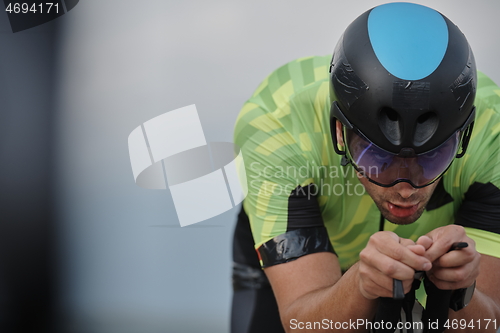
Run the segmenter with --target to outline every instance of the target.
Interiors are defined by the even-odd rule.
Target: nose
[[[408,199],[410,197],[415,193],[419,190],[418,189],[413,187],[412,185],[406,182],[402,182],[395,185],[394,188],[399,195],[404,199]]]

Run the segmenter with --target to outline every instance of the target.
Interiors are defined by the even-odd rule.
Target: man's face
[[[440,180],[428,186],[421,188],[413,188],[410,184],[405,182],[399,183],[391,187],[382,187],[372,183],[367,179],[358,173],[358,177],[360,181],[364,186],[367,192],[371,197],[385,218],[391,222],[396,224],[403,225],[410,224],[416,221],[422,214],[436,187]]]
[[[404,182],[399,183],[391,187],[382,187],[370,182],[367,178],[357,173],[359,179],[385,218],[391,222],[397,224],[404,225],[413,223],[421,216],[437,185],[440,179],[432,184],[422,188],[415,188],[408,183]],[[344,145],[342,134],[342,124],[338,121],[336,122],[337,130],[337,140],[340,145]]]

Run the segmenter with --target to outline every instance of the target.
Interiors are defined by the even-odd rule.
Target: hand
[[[363,296],[368,299],[374,299],[380,297],[392,297],[393,289],[393,279],[402,280],[405,293],[410,292],[416,270],[423,271],[428,271],[431,267],[431,261],[425,257],[426,249],[424,245],[416,244],[411,240],[401,238],[392,232],[386,231],[382,231],[376,233],[371,236],[367,245],[360,253],[359,271],[359,289]]]
[[[424,256],[432,262],[432,269],[427,272],[427,276],[439,289],[448,290],[453,290],[468,287],[473,284],[479,273],[480,254],[475,250],[475,242],[467,236],[463,227],[456,225],[449,225],[432,230],[427,235],[421,237],[417,240],[417,244],[424,246],[426,249]],[[459,250],[449,251],[454,242],[468,242],[468,247]]]

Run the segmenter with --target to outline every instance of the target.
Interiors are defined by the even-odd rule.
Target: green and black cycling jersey
[[[380,230],[391,230],[402,237],[414,240],[440,226],[455,224],[464,226],[469,237],[475,240],[478,252],[500,258],[500,88],[482,73],[478,73],[478,88],[475,102],[476,116],[473,134],[465,157],[455,160],[440,181],[421,217],[411,225],[396,225],[384,220],[374,202],[364,189],[351,165],[343,166],[339,155],[334,152],[330,129],[330,107],[328,70],[331,56],[300,58],[279,68],[266,78],[241,110],[235,126],[235,142],[242,150],[246,172],[248,194],[244,201],[244,209],[249,218],[255,247],[258,252],[261,265],[265,267],[293,260],[310,253],[330,251],[336,253],[342,270],[346,270],[359,259],[359,253],[366,245],[370,236]]]

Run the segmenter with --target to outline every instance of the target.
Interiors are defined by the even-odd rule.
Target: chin
[[[387,211],[382,211],[381,209],[381,212],[385,219],[394,224],[401,225],[408,225],[413,223],[417,221],[423,213],[425,207],[421,208],[423,209],[420,209],[412,215],[407,217],[401,218],[403,217],[398,217],[394,216]]]
[[[384,215],[384,218],[390,222],[394,224],[401,225],[408,225],[414,223],[418,218],[419,217],[415,218],[410,217],[406,218],[390,217],[388,217]]]

